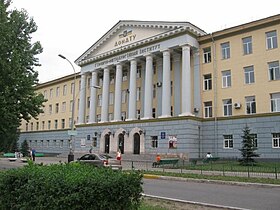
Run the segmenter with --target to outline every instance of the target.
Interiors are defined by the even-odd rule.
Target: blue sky
[[[41,83],[73,73],[71,66],[64,60],[58,57],[58,54],[62,54],[73,62],[112,27],[120,20],[176,21],[183,21],[190,22],[199,27],[208,33],[274,15],[279,14],[280,8],[280,4],[278,0],[255,1],[244,1],[238,0],[232,1],[206,0],[188,1],[184,0],[160,1],[142,0],[138,2],[129,0],[110,1],[78,0],[14,0],[11,8],[26,9],[30,16],[33,17],[39,28],[33,37],[33,41],[40,41],[45,51],[39,56],[41,67],[36,68],[39,73],[39,79]],[[76,72],[80,71],[79,67],[75,65]]]

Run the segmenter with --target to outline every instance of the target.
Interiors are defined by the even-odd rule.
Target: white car
[[[106,154],[104,154],[88,153],[90,154],[86,154],[81,157],[77,159],[77,162],[89,164],[91,164],[97,167],[110,167],[115,170],[121,170],[122,168],[121,161],[117,160]]]

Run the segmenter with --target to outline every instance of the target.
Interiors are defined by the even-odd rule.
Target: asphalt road
[[[187,182],[179,181],[175,181],[155,179],[144,179],[144,193],[149,195],[153,195],[195,202],[206,203],[217,205],[241,208],[247,209],[262,210],[279,210],[280,206],[279,202],[280,198],[280,187],[272,187],[250,186],[243,186],[231,185],[208,183]]]

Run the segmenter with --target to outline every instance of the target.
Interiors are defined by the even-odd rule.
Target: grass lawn
[[[186,165],[182,167],[182,168],[190,170],[204,170],[223,171],[232,171],[247,172],[249,167],[250,172],[270,173],[275,173],[275,170],[280,173],[280,161],[278,162],[258,162],[253,165],[247,166],[243,166],[238,163],[240,162],[234,161],[221,161],[223,160],[219,161],[212,162],[193,165]]]

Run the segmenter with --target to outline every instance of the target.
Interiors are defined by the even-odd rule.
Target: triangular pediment
[[[83,65],[89,63],[106,56],[115,54],[128,49],[144,44],[174,35],[174,34],[181,33],[184,31],[188,31],[194,35],[198,36],[206,33],[205,32],[193,25],[187,22],[169,22],[147,21],[119,21],[118,23],[94,44],[81,56],[75,61],[79,65]]]

